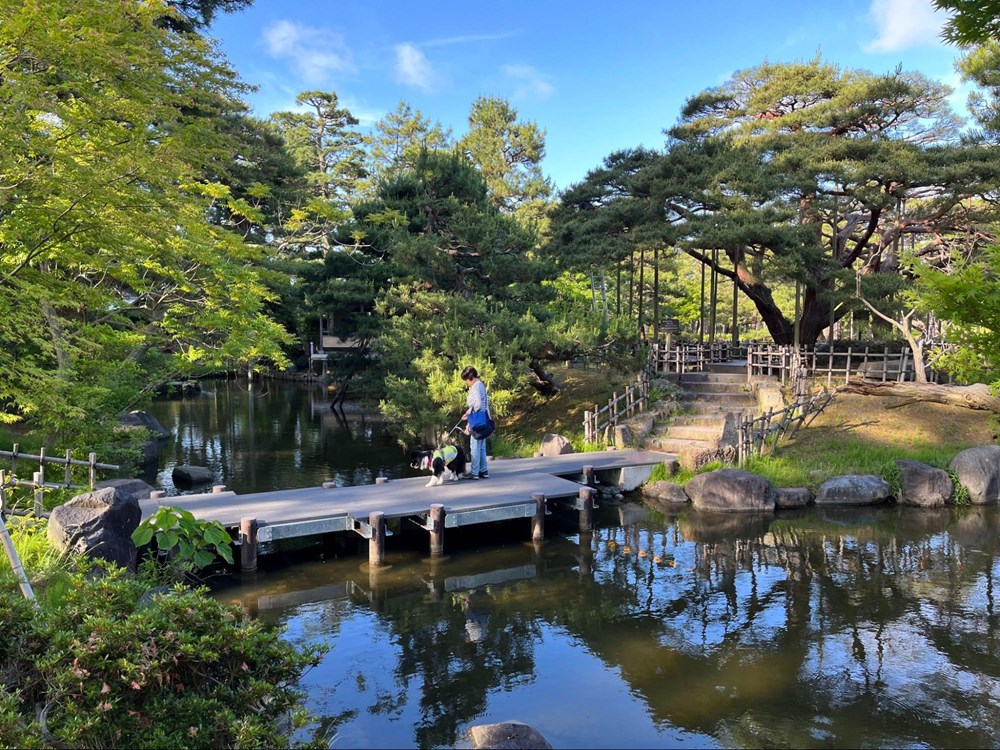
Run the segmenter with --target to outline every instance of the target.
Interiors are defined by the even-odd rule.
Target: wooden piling
[[[582,506],[579,512],[579,529],[581,533],[590,533],[593,528],[593,518],[594,502],[593,497],[595,490],[590,487],[582,487],[579,491],[579,497]]]
[[[42,518],[44,511],[44,473],[40,471],[33,473],[34,493],[34,513],[37,518]]]
[[[428,519],[431,527],[429,532],[430,536],[430,556],[435,557],[443,555],[444,549],[444,536],[445,508],[443,504],[433,504],[430,506]]]
[[[369,541],[369,565],[375,567],[384,565],[385,561],[385,553],[386,531],[384,513],[380,511],[376,511],[369,514],[369,524],[371,528],[371,537]]]
[[[536,508],[532,523],[532,540],[540,540],[544,539],[544,535],[546,498],[543,493],[532,493],[532,499],[536,503]]]
[[[589,487],[595,487],[595,471],[593,465],[584,465],[582,468],[582,472],[585,484]]]
[[[255,572],[257,568],[258,549],[257,534],[259,526],[258,519],[251,517],[243,517],[240,521],[241,561],[241,570],[244,572]]]

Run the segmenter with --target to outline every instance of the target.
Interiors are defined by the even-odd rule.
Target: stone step
[[[679,425],[675,424],[670,426],[665,433],[666,439],[685,439],[709,441],[716,441],[721,438],[725,424],[724,419],[720,425],[711,424],[703,425]]]
[[[725,373],[703,372],[689,372],[681,375],[678,380],[683,385],[688,383],[699,382],[736,383],[747,383],[746,373]]]
[[[745,390],[745,384],[741,382],[723,382],[704,381],[700,382],[685,382],[681,384],[683,392],[690,393],[735,393],[753,395],[750,391]]]
[[[657,449],[679,455],[691,452],[714,451],[718,446],[717,441],[711,440],[679,439],[666,437],[660,437],[653,441]]]
[[[730,413],[750,415],[756,415],[757,411],[756,403],[741,405],[715,403],[707,401],[695,401],[684,401],[684,414],[687,416],[712,416],[716,417]]]
[[[745,378],[747,370],[747,365],[745,360],[742,361],[738,360],[726,363],[714,363],[709,366],[709,372],[719,374],[730,374],[737,373],[742,374]]]
[[[754,395],[746,392],[730,393],[707,392],[699,393],[693,393],[683,392],[679,399],[686,404],[691,402],[698,403],[709,402],[721,407],[738,406],[747,406],[756,405],[756,399]]]
[[[707,425],[716,426],[721,429],[725,423],[725,415],[716,411],[712,412],[696,414],[681,414],[674,418],[673,425]]]

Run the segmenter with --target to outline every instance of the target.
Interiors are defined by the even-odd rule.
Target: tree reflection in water
[[[320,679],[347,672],[332,696],[313,682],[312,710],[321,716],[339,717],[347,740],[360,722],[377,725],[378,741],[390,746],[449,747],[469,724],[520,718],[536,726],[554,746],[604,747],[674,744],[681,740],[735,747],[798,746],[992,746],[1000,714],[1000,660],[993,586],[997,553],[997,509],[933,510],[887,508],[815,511],[787,516],[716,515],[687,511],[666,518],[630,507],[604,516],[593,536],[551,537],[540,545],[516,543],[431,561],[400,551],[389,555],[394,567],[376,575],[358,571],[357,559],[340,567],[324,564],[319,610],[336,607],[338,625],[292,627],[313,637],[330,636],[335,646]],[[375,704],[349,688],[352,673],[385,683]],[[573,681],[595,661],[623,690]],[[265,613],[291,625],[314,616],[298,602]],[[341,629],[343,623],[363,615],[374,619],[364,640]],[[329,599],[331,574],[351,579],[346,599]],[[349,655],[377,648],[392,675],[378,673],[369,660]],[[246,586],[230,594],[246,603],[264,601],[260,590]],[[581,695],[601,700],[580,715]],[[290,587],[303,588],[301,565]]]

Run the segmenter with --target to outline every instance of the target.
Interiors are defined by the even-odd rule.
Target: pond
[[[246,380],[202,380],[203,392],[191,398],[155,401],[148,411],[173,434],[161,452],[158,472],[148,480],[172,495],[193,491],[188,488],[175,488],[171,474],[175,465],[188,464],[211,467],[215,475],[214,481],[240,494],[251,492],[321,485],[326,480],[340,485],[371,484],[376,476],[412,476],[404,451],[392,438],[379,418],[361,411],[331,412],[324,386],[277,381],[262,381],[248,388]]]
[[[998,567],[998,508],[930,509],[885,507],[747,516],[683,512],[662,516],[637,503],[601,504],[593,534],[581,535],[553,514],[545,541],[530,543],[530,518],[446,532],[446,557],[428,558],[425,532],[408,524],[396,528],[382,571],[368,569],[363,539],[316,540],[263,558],[259,573],[215,580],[216,596],[279,626],[296,642],[324,642],[334,647],[302,683],[316,723],[305,736],[328,731],[336,748],[448,748],[471,725],[516,719],[533,725],[556,747],[998,747],[994,731],[1000,722],[1000,621],[994,591]],[[323,390],[273,383],[255,393],[234,382],[217,381],[198,399],[157,403],[152,413],[177,435],[165,451],[159,479],[166,488],[174,462],[211,465],[219,481],[240,492],[312,485],[332,479],[342,484],[370,483],[376,475],[408,476],[404,454],[379,423],[359,415],[340,421],[328,410]]]

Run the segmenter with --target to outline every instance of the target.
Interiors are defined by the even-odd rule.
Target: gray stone
[[[162,439],[167,439],[171,436],[171,432],[162,425],[156,418],[144,411],[138,410],[127,413],[121,420],[122,425],[129,428],[144,428],[150,431],[156,437]]]
[[[658,503],[675,504],[686,503],[691,500],[683,488],[679,485],[670,481],[659,481],[644,485],[640,490],[644,498]]]
[[[467,731],[466,743],[462,743],[459,747],[468,747],[477,750],[488,748],[498,750],[527,750],[531,749],[546,750],[551,750],[551,746],[538,731],[529,725],[514,721],[499,723],[473,726]]]
[[[811,494],[807,488],[775,488],[772,490],[774,497],[776,509],[792,509],[805,507],[811,501]]]
[[[749,512],[774,511],[775,503],[769,481],[765,478],[740,469],[721,469],[697,475],[686,484],[685,491],[691,499],[694,507],[698,509],[725,512]]]
[[[1000,498],[1000,446],[992,445],[985,445],[968,449],[955,456],[949,466],[955,473],[958,483],[968,490],[971,505],[992,505],[997,503]]]
[[[614,443],[615,447],[622,449],[628,448],[634,444],[634,439],[633,434],[629,426],[623,424],[614,426]]]
[[[214,478],[214,474],[212,470],[206,467],[191,465],[179,465],[174,467],[172,474],[172,478],[175,484],[190,486],[206,484],[212,482]]]
[[[150,493],[156,489],[141,479],[134,478],[130,479],[120,479],[103,480],[97,483],[97,489],[109,487],[115,489],[120,497],[139,500],[150,498]]]
[[[574,452],[571,442],[566,438],[560,435],[551,433],[548,433],[543,436],[540,446],[541,455],[546,457],[559,455],[570,454]]]
[[[896,464],[899,469],[901,489],[898,501],[902,504],[923,507],[937,507],[945,505],[952,496],[953,484],[949,474],[944,470],[911,459],[897,459]]]
[[[120,492],[114,487],[107,487],[79,495],[53,510],[49,519],[47,534],[49,540],[57,548],[104,559],[130,569],[135,568],[136,550],[130,536],[141,520],[141,510],[137,499],[133,496]]]
[[[891,489],[888,483],[879,477],[872,475],[849,475],[832,478],[822,483],[817,492],[814,503],[819,506],[826,505],[854,506],[872,505],[885,502],[890,496]]]

